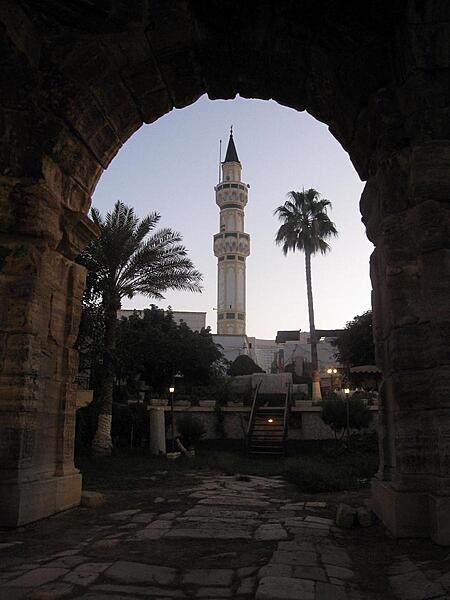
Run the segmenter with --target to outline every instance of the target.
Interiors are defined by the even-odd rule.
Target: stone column
[[[372,485],[374,510],[396,537],[430,536],[439,544],[450,545],[450,292],[450,212],[448,203],[450,196],[450,143],[442,141],[424,143],[391,156],[368,181],[361,200],[361,207],[368,234],[376,247],[371,260],[371,273],[373,288],[374,332],[378,364],[383,372],[380,400],[380,469]]]
[[[77,373],[78,358],[73,346],[77,336],[86,271],[74,262],[74,258],[95,234],[95,228],[84,215],[62,207],[45,184],[3,177],[0,188],[0,507],[0,526],[18,526],[79,504],[81,489],[81,477],[73,462],[76,398],[75,377]]]
[[[167,453],[166,452],[165,417],[165,413],[164,408],[158,407],[151,407],[149,411],[150,427],[150,451],[152,455],[158,455]]]

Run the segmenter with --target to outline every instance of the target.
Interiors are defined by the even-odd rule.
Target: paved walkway
[[[395,542],[391,541],[389,551],[396,556],[388,562],[370,555],[371,549],[388,542],[380,527],[377,540],[365,541],[362,528],[360,539],[336,528],[327,516],[326,502],[303,501],[290,497],[290,489],[279,479],[235,477],[190,474],[188,486],[182,486],[168,497],[154,497],[150,494],[135,493],[123,494],[120,498],[123,510],[111,512],[108,504],[98,509],[78,509],[22,529],[15,535],[10,533],[0,536],[0,600],[79,598],[85,600],[124,600],[134,598],[168,599],[172,598],[286,600],[368,600],[398,598],[405,600],[450,599],[450,562],[439,561],[440,569],[412,560],[405,554],[395,554]],[[46,544],[56,539],[63,550],[49,554]],[[31,551],[33,561],[26,560]],[[24,550],[31,544],[29,553]]]

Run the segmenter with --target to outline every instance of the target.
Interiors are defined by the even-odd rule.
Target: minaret
[[[241,182],[241,168],[233,138],[233,133],[231,128],[227,151],[222,167],[222,181],[215,186],[216,202],[220,209],[220,232],[214,236],[214,253],[218,260],[217,334],[231,334],[246,335],[246,258],[250,253],[250,235],[244,232],[244,209],[248,200],[248,185]]]

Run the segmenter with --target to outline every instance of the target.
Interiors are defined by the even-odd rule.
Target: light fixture
[[[344,391],[345,395],[348,396],[350,392],[350,389],[349,388],[345,388]]]
[[[172,395],[173,394],[175,390],[174,386],[170,386],[172,387],[169,387],[169,391]]]
[[[271,418],[269,418],[268,421],[268,423],[273,423],[273,419]]]

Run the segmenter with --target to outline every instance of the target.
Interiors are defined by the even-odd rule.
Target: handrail
[[[258,395],[260,384],[261,386],[261,381],[256,384],[253,400],[249,419],[247,431],[247,443],[251,431],[254,418],[255,412],[256,403]]]
[[[285,441],[287,436],[288,422],[288,412],[290,409],[290,395],[291,387],[292,386],[288,385],[285,398],[284,417],[283,437],[283,441]]]

